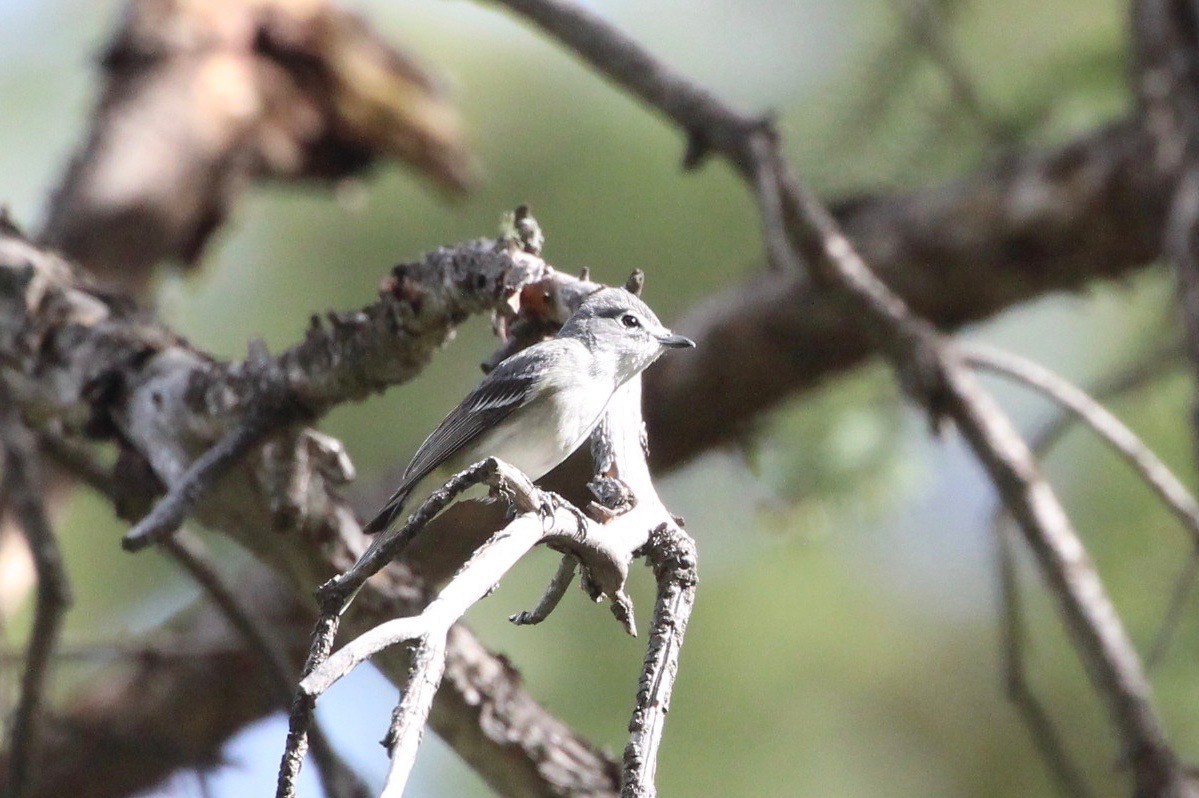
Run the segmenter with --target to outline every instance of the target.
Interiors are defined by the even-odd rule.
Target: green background
[[[955,434],[931,440],[923,417],[903,404],[887,370],[875,365],[830,383],[765,417],[743,449],[708,454],[661,481],[664,495],[700,543],[701,583],[658,771],[666,796],[1019,796],[1052,794],[1051,783],[1002,691],[990,488]],[[759,268],[758,222],[746,192],[723,164],[683,174],[680,138],[654,116],[495,7],[458,2],[354,2],[382,33],[449,74],[487,178],[469,200],[450,204],[406,172],[392,166],[338,192],[281,186],[254,189],[220,234],[199,274],[164,280],[160,313],[199,346],[237,358],[254,335],[277,349],[300,338],[310,312],[363,305],[390,264],[441,244],[493,233],[502,211],[529,202],[548,236],[546,255],[555,265],[619,283],[634,266],[648,272],[646,297],[669,323],[705,295]],[[592,4],[652,50],[745,110],[778,110],[789,154],[803,176],[828,197],[937,183],[981,165],[998,151],[986,128],[953,101],[942,72],[912,49],[892,3],[866,0],[635,1]],[[1106,0],[1018,0],[1004,3],[945,2],[950,36],[993,124],[1021,145],[1057,143],[1129,111],[1126,6]],[[35,227],[66,159],[81,139],[96,87],[93,61],[119,11],[119,2],[0,0],[0,195],[20,222]],[[608,614],[573,592],[543,627],[517,630],[504,619],[534,600],[554,564],[544,551],[533,557],[468,618],[485,641],[517,662],[531,691],[574,726],[615,751],[621,751],[644,641],[625,639]],[[1076,430],[1046,465],[1143,652],[1152,639],[1188,550],[1185,537],[1144,487],[1100,444]],[[1175,336],[1171,279],[1157,269],[1122,284],[1028,304],[966,333],[1022,352],[1085,384]],[[166,563],[119,552],[121,526],[104,503],[80,492],[63,533],[78,600],[67,630],[70,646],[116,643],[150,627],[196,596]],[[322,427],[347,442],[365,492],[404,461],[457,395],[471,387],[493,342],[482,320],[468,324],[419,381],[334,413]],[[1033,681],[1101,795],[1128,794],[1109,729],[1033,570],[1024,562],[1034,640],[1029,655]],[[1113,405],[1191,484],[1190,379],[1179,372]],[[322,706],[350,759],[378,782],[386,764],[377,744],[395,689],[366,674],[334,692]],[[1199,753],[1199,629],[1192,600],[1175,645],[1154,676],[1158,704],[1183,755]],[[239,737],[214,779],[221,795],[268,794],[284,729],[276,718]],[[487,794],[478,779],[430,738],[411,794],[437,796]],[[996,393],[1026,430],[1051,415],[1043,402],[1001,384]],[[635,576],[642,628],[651,597],[647,572]],[[193,795],[197,785],[179,775],[163,791]],[[60,671],[65,685],[87,676],[77,665]]]

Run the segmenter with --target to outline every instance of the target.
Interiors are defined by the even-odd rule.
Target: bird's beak
[[[694,348],[696,345],[694,341],[684,336],[672,333],[656,336],[662,346],[669,348]]]

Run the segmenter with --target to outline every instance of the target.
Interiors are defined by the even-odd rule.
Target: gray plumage
[[[363,529],[373,534],[391,526],[418,485],[436,471],[457,470],[492,455],[508,462],[536,480],[562,462],[590,436],[616,389],[654,362],[667,348],[694,347],[692,340],[671,333],[642,301],[622,288],[604,288],[587,297],[554,338],[533,345],[501,362],[439,425],[422,444],[407,467],[399,487],[383,509]]]

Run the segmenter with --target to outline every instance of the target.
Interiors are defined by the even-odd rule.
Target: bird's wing
[[[422,444],[407,467],[401,484],[381,512],[364,527],[365,532],[372,534],[387,528],[397,517],[410,493],[421,480],[532,399],[544,361],[525,350],[500,363],[439,425]]]

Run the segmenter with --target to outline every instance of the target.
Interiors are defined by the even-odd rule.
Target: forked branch
[[[604,75],[669,118],[686,136],[685,166],[696,166],[708,153],[725,157],[754,192],[763,215],[766,250],[775,264],[801,263],[814,284],[842,307],[890,362],[909,395],[926,409],[937,429],[949,420],[960,431],[1018,523],[1065,620],[1073,642],[1099,696],[1104,700],[1126,758],[1131,764],[1138,791],[1148,795],[1192,795],[1196,792],[1168,741],[1141,662],[1095,568],[1057,498],[1039,473],[1028,447],[1005,414],[975,380],[952,347],[873,272],[818,198],[793,175],[779,154],[778,137],[769,122],[740,113],[655,58],[647,50],[593,12],[567,0],[500,0],[567,46]]]
[[[694,599],[696,564],[694,544],[662,504],[653,487],[646,462],[640,406],[640,377],[619,388],[591,442],[600,484],[620,483],[621,492],[595,491],[611,505],[591,518],[559,497],[539,491],[523,473],[492,457],[458,474],[426,500],[397,532],[380,536],[355,565],[320,589],[322,615],[315,631],[309,665],[295,700],[276,796],[292,797],[316,700],[336,682],[374,654],[398,644],[411,643],[410,675],[384,741],[392,760],[382,796],[397,798],[405,788],[444,667],[450,627],[484,596],[534,547],[544,543],[566,554],[545,598],[529,616],[540,621],[554,608],[578,566],[595,598],[609,597],[614,615],[632,633],[632,607],[624,586],[632,559],[644,553],[653,567],[658,583],[658,597],[624,760],[622,796],[653,796],[656,761],[684,634]],[[420,614],[379,624],[329,656],[339,619],[362,586],[383,568],[464,490],[481,483],[489,486],[493,496],[507,503],[515,517],[478,547]]]

